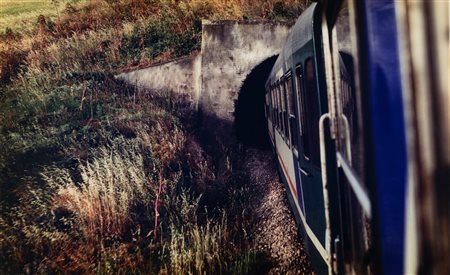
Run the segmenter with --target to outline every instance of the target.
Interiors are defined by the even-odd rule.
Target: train
[[[301,234],[315,271],[319,274],[450,274],[450,144],[449,38],[449,1],[341,0],[313,2],[300,16],[293,26],[265,84],[265,114],[271,146]]]

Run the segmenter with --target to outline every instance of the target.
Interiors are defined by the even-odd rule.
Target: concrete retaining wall
[[[170,91],[188,97],[192,104],[196,108],[199,101],[200,91],[200,83],[201,79],[200,75],[201,71],[201,58],[199,54],[199,55],[182,58],[165,63],[152,66],[134,71],[122,73],[116,76],[117,78],[122,80],[131,85],[136,86],[140,89],[144,89],[152,91]]]
[[[230,127],[234,119],[235,101],[238,97],[239,91],[245,79],[253,68],[268,58],[279,53],[288,34],[289,27],[285,24],[266,22],[244,22],[227,21],[214,23],[203,22],[202,41],[201,82],[201,89],[199,107],[205,117],[204,126],[217,136],[231,136]]]
[[[158,90],[165,90],[189,96],[195,108],[201,112],[203,119],[203,126],[211,133],[217,137],[225,137],[234,135],[230,132],[234,117],[235,101],[238,97],[240,88],[247,76],[253,68],[268,58],[279,53],[289,31],[289,25],[270,22],[247,22],[225,21],[212,23],[204,20],[203,25],[201,54],[197,56],[184,58],[170,62],[118,75],[117,77],[141,89]]]

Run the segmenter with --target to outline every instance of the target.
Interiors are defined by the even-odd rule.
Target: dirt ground
[[[294,218],[289,207],[286,190],[283,185],[279,180],[273,155],[271,151],[264,151],[251,149],[246,152],[245,157],[244,168],[250,177],[252,191],[250,200],[251,210],[255,215],[254,232],[254,248],[267,254],[273,265],[268,274],[314,274],[311,267],[306,251],[297,234],[297,229]]]

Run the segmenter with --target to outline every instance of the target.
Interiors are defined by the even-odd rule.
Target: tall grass
[[[207,220],[206,224],[202,226],[182,227],[179,230],[172,226],[170,244],[170,269],[173,274],[215,274],[222,273],[228,269],[226,265],[228,261],[227,257],[229,252],[226,248],[230,240],[227,239],[226,224],[226,220],[220,220],[214,224],[211,220]]]
[[[302,9],[303,1],[261,1],[233,0],[228,1],[94,0],[75,2],[55,1],[65,6],[56,15],[31,13],[26,30],[11,24],[0,35],[0,273],[119,273],[133,272],[199,274],[247,271],[262,258],[248,249],[249,236],[246,232],[250,222],[244,211],[246,190],[237,188],[247,179],[237,171],[232,159],[235,152],[224,147],[209,151],[200,146],[195,134],[195,116],[184,102],[163,91],[158,94],[133,89],[114,79],[113,75],[120,70],[187,54],[199,48],[201,19],[230,19],[291,18],[296,10]]]
[[[135,144],[125,141],[118,142],[114,140],[112,146],[99,148],[98,155],[90,162],[79,165],[80,180],[75,182],[69,170],[57,168],[47,170],[43,178],[50,185],[55,187],[57,193],[53,199],[54,206],[74,214],[76,222],[82,230],[84,236],[95,239],[99,236],[118,237],[124,235],[132,221],[130,214],[133,206],[138,202],[145,205],[149,203],[147,188],[148,182],[145,175],[143,158]]]
[[[38,50],[46,47],[56,40],[91,31],[110,30],[115,30],[114,38],[104,40],[96,46],[104,50],[120,48],[122,55],[118,57],[117,53],[111,53],[115,64],[119,59],[127,58],[135,64],[141,61],[149,62],[160,55],[165,59],[186,54],[193,50],[198,49],[200,38],[201,19],[219,20],[230,19],[264,19],[287,20],[296,18],[309,4],[310,0],[261,0],[253,1],[247,0],[211,1],[187,0],[178,1],[114,0],[66,1],[60,1],[48,1],[46,5],[56,3],[59,8],[44,9],[49,12],[40,12],[37,8],[33,14],[21,15],[16,15],[6,9],[5,13],[11,13],[11,16],[17,16],[19,21],[23,21],[22,16],[30,22],[25,28],[21,28],[18,23],[13,23],[0,30],[0,53],[6,54],[14,49],[27,53],[31,50]],[[131,24],[134,33],[129,34],[122,30]],[[18,40],[11,41],[11,37],[17,37],[25,36]],[[3,67],[10,62],[3,60],[0,63]],[[3,68],[0,75],[6,74]],[[4,22],[13,22],[10,18]],[[144,58],[137,58],[140,53]]]

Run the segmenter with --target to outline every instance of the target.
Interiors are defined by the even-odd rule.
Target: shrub
[[[25,64],[26,52],[20,49],[17,49],[12,47],[8,47],[8,48],[4,50],[0,50],[0,60],[2,60],[0,63],[0,82],[6,84],[11,83],[12,80],[18,75],[21,70],[22,66]]]

